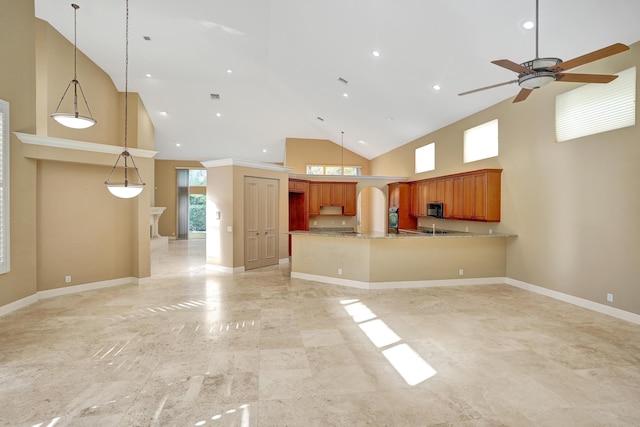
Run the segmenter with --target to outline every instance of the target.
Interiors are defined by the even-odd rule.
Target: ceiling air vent
[[[317,119],[318,120],[322,122],[324,122],[324,119],[322,117],[318,116]]]
[[[143,36],[143,39],[147,41],[151,41],[151,37],[149,36]]]
[[[348,81],[345,79],[341,77],[339,77],[338,80],[339,81],[344,84],[348,84]]]
[[[210,96],[211,100],[220,100],[220,94],[211,93]]]

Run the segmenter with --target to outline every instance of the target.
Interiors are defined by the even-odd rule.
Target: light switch
[[[227,231],[230,233],[232,233],[232,226],[227,226]]]

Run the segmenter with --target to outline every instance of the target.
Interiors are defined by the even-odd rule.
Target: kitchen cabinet
[[[309,216],[319,215],[320,211],[320,184],[316,183],[309,183]]]
[[[398,228],[403,229],[417,229],[417,219],[412,211],[412,195],[414,187],[409,183],[393,183],[388,185],[389,197],[389,208],[398,208]]]
[[[426,217],[426,204],[433,202],[442,202],[444,206],[443,218],[475,221],[500,222],[501,188],[501,169],[484,169],[475,171],[412,182],[410,183],[412,198],[410,209],[411,215],[418,217]]]
[[[321,183],[321,206],[345,206],[345,183]]]
[[[309,216],[320,215],[321,206],[333,206],[342,207],[342,215],[347,216],[355,216],[357,209],[357,198],[356,183],[322,182],[309,182]]]
[[[346,216],[355,216],[357,212],[357,191],[356,184],[355,183],[351,184],[345,184],[345,202],[343,210],[343,214]]]

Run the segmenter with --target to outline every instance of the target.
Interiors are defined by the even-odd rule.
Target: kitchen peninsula
[[[516,236],[505,234],[481,234],[458,232],[443,234],[417,233],[397,234],[375,233],[370,234],[329,232],[300,232],[290,232],[292,239],[291,277],[365,289],[376,289],[502,283],[506,274],[506,254],[507,240]]]

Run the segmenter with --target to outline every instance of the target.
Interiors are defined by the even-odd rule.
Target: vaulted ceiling
[[[159,159],[200,160],[231,158],[283,163],[286,137],[328,139],[339,144],[344,130],[344,147],[370,159],[517,94],[519,88],[514,84],[460,97],[460,92],[514,79],[515,73],[490,63],[497,58],[523,62],[535,58],[535,31],[522,28],[525,21],[535,21],[535,0],[466,0],[444,1],[407,0],[129,0],[129,90],[140,94],[156,129],[156,147]],[[617,42],[632,44],[640,39],[640,0],[539,0],[539,56],[567,60]],[[74,0],[80,7],[77,13],[77,48],[109,74],[119,90],[124,91],[125,0]],[[35,0],[36,16],[46,21],[73,42],[74,21],[71,0]],[[82,86],[90,103],[99,101],[91,98],[91,88]],[[82,69],[77,74],[82,83]]]

